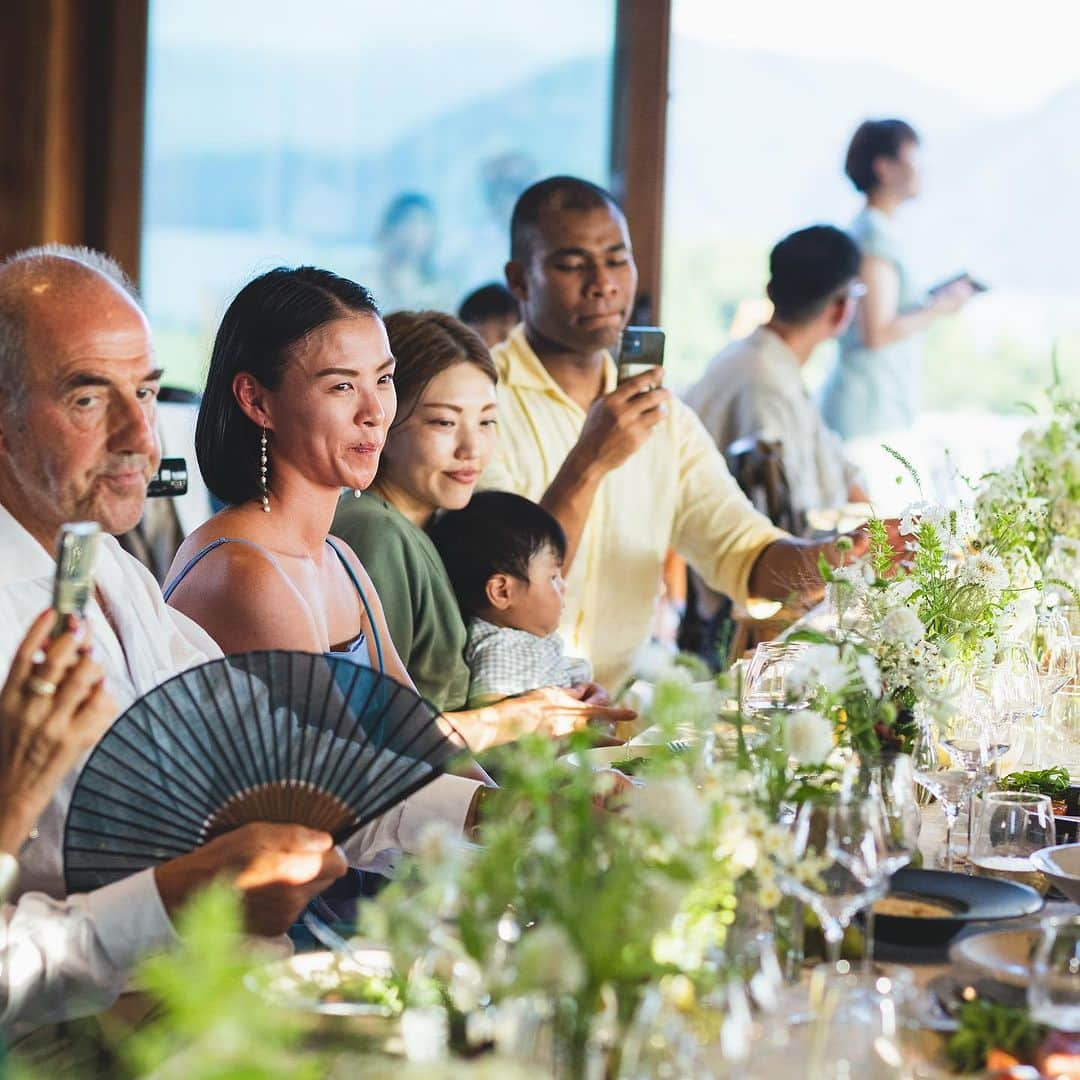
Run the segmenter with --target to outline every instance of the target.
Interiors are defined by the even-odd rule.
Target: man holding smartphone
[[[626,220],[614,199],[600,187],[574,177],[553,177],[533,185],[521,195],[513,212],[507,282],[521,304],[523,321],[493,354],[499,373],[500,447],[483,480],[484,487],[511,490],[540,502],[561,521],[568,539],[566,610],[562,629],[573,649],[592,661],[599,683],[614,687],[627,676],[634,650],[648,636],[665,553],[672,547],[711,585],[741,603],[751,596],[786,600],[821,589],[816,564],[820,552],[836,564],[842,557],[835,544],[800,541],[778,529],[753,509],[726,469],[723,458],[695,415],[663,387],[660,367],[618,384],[613,356],[629,318],[638,280]],[[857,552],[866,548],[865,535],[853,535]]]

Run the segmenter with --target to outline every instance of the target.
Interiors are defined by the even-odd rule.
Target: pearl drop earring
[[[268,496],[267,473],[267,445],[268,441],[267,430],[264,426],[261,433],[259,482],[261,493],[262,511],[268,514],[271,510]]]
[[[359,499],[363,493],[361,489],[353,489],[353,495],[355,499]]]

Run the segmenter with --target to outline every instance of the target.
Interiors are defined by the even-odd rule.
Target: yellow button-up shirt
[[[672,400],[670,413],[654,429],[648,441],[620,467],[609,472],[600,485],[566,584],[566,603],[561,630],[571,651],[590,659],[599,683],[613,689],[628,675],[633,651],[649,636],[666,550],[674,548],[715,588],[741,602],[747,598],[749,576],[759,554],[767,545],[787,536],[753,508],[730,475],[717,448],[693,412],[680,401]],[[499,446],[482,482],[484,487],[512,491],[539,502],[579,437],[587,413],[556,384],[527,342],[522,324],[492,353],[498,370]],[[605,354],[605,390],[615,389],[617,374],[613,359]]]

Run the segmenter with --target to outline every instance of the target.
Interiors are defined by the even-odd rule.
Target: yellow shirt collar
[[[519,323],[513,330],[507,340],[493,351],[500,381],[505,386],[543,391],[563,401],[570,406],[580,410],[579,406],[569,398],[549,373],[528,342],[523,323]],[[605,350],[603,356],[605,393],[611,392],[617,386],[617,367],[610,353]]]

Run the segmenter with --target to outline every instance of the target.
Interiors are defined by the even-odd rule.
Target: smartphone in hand
[[[52,605],[58,616],[52,634],[56,638],[68,627],[69,615],[81,619],[84,615],[94,587],[94,570],[101,533],[100,525],[95,522],[77,522],[63,525],[58,536]]]
[[[650,369],[664,366],[665,334],[659,327],[627,326],[623,332],[620,348],[617,359],[618,384]]]

